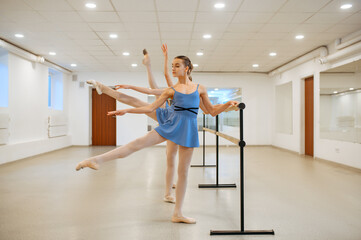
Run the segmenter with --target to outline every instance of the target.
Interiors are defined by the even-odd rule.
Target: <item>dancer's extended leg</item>
[[[172,186],[173,188],[175,169],[175,161],[178,148],[178,145],[173,142],[169,140],[167,142],[166,154],[167,156],[167,161],[166,180],[166,186],[164,200],[166,202],[175,203],[175,199],[171,194]]]
[[[141,107],[149,105],[149,103],[142,101],[137,98],[128,95],[117,91],[107,86],[106,86],[99,82],[94,80],[88,80],[87,82],[97,88],[101,90],[101,92],[115,99],[120,102],[128,105],[134,107]],[[147,113],[146,115],[157,121],[156,112],[151,112],[153,113]]]
[[[193,148],[189,148],[181,146],[179,146],[179,153],[178,174],[178,178],[176,190],[176,202],[174,212],[172,218],[172,222],[181,223],[187,223],[191,224],[196,223],[195,219],[183,216],[182,209],[183,204],[186,191],[187,184],[188,170],[190,166],[191,161],[193,152]]]
[[[144,136],[137,139],[127,144],[105,153],[97,156],[92,157],[81,162],[75,167],[77,171],[85,167],[89,167],[98,171],[99,165],[107,161],[114,160],[118,158],[124,158],[135,152],[144,148],[152,146],[160,143],[165,141],[166,139],[161,136],[154,130],[153,130]]]

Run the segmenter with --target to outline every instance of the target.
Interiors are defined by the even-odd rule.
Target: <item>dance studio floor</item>
[[[239,150],[235,147],[220,147],[220,183],[237,183],[237,189],[198,189],[198,183],[215,183],[215,168],[190,168],[188,188],[184,206],[184,214],[197,219],[196,225],[173,224],[170,219],[174,205],[162,201],[164,189],[165,163],[165,147],[155,147],[140,151],[127,158],[107,163],[98,171],[86,169],[76,173],[75,168],[77,162],[86,158],[113,149],[109,147],[71,147],[0,166],[0,240],[24,239],[29,240],[97,240],[119,239],[130,240],[201,240],[206,239],[319,240],[361,240],[361,171],[335,165],[271,147],[246,147],[245,152],[246,167],[245,180],[245,228],[251,230],[275,230],[275,236],[209,236],[210,230],[239,230]],[[193,164],[202,163],[202,148],[197,148],[194,153]],[[214,147],[207,147],[207,162],[215,162]]]

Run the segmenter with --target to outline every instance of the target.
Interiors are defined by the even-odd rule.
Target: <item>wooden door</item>
[[[313,156],[314,148],[314,141],[313,143],[314,137],[314,87],[313,89],[314,84],[313,77],[311,77],[305,79],[305,155]]]
[[[112,98],[105,94],[98,95],[95,89],[92,89],[92,145],[115,146],[116,144],[116,118],[107,116],[107,112],[116,110],[116,100]]]

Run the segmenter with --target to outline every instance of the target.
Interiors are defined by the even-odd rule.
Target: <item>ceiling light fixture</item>
[[[110,34],[109,37],[113,39],[119,38],[118,37],[118,35],[116,34]]]
[[[355,89],[353,88],[349,88],[350,91],[351,89],[351,91]]]
[[[199,56],[203,56],[204,55],[203,52],[197,52],[198,57]]]
[[[122,54],[125,56],[129,56],[131,54],[128,52],[123,52]]]
[[[54,52],[49,52],[49,55],[53,55],[53,56],[57,54]]]
[[[138,65],[134,63],[130,65],[133,67],[137,67]]]
[[[96,4],[92,3],[86,3],[85,5],[87,8],[91,8],[92,9],[96,8]]]
[[[259,64],[254,64],[251,66],[255,68],[259,67]]]
[[[193,67],[198,67],[200,65],[196,64],[193,64]]]
[[[15,34],[15,37],[19,38],[23,38],[25,36],[22,34]]]
[[[272,52],[268,55],[271,56],[276,56],[278,54],[274,52]]]
[[[225,4],[223,3],[216,3],[214,6],[215,8],[220,9],[225,7]]]
[[[78,64],[73,64],[75,63],[71,64],[71,67],[76,67],[77,65]]]
[[[304,37],[304,35],[298,35],[294,37],[297,39],[303,39]]]
[[[335,91],[332,93],[336,94],[339,92]]]
[[[210,39],[212,36],[210,34],[206,34],[202,36],[204,37],[202,38],[206,39]]]
[[[348,9],[352,7],[352,4],[345,4],[340,7],[342,9]]]

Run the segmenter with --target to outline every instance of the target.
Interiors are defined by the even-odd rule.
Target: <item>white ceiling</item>
[[[336,39],[361,29],[361,0],[180,0],[15,0],[0,0],[0,37],[64,67],[73,71],[145,71],[141,66],[142,48],[147,48],[152,60],[152,66],[155,71],[163,69],[163,57],[160,47],[162,43],[167,43],[170,57],[177,55],[188,55],[193,63],[200,65],[194,71],[248,71],[267,72],[319,46],[331,43]],[[217,10],[212,6],[218,2],[225,2],[225,9]],[[354,4],[351,9],[341,10],[340,6],[345,2]],[[92,10],[85,7],[86,2],[97,3],[97,8]],[[118,33],[118,39],[109,39],[109,33]],[[302,34],[306,37],[301,40],[294,39],[296,34]],[[212,39],[202,39],[205,33],[212,34]],[[21,39],[14,37],[17,32],[26,36]],[[129,51],[131,56],[122,56],[123,51]],[[49,51],[57,52],[57,56],[49,56]],[[269,52],[277,52],[277,56],[269,57]],[[196,52],[201,50],[205,53],[197,57]],[[69,67],[72,62],[78,64],[76,68]],[[259,64],[259,68],[252,68],[253,63]],[[137,63],[138,67],[132,68],[131,63]]]

